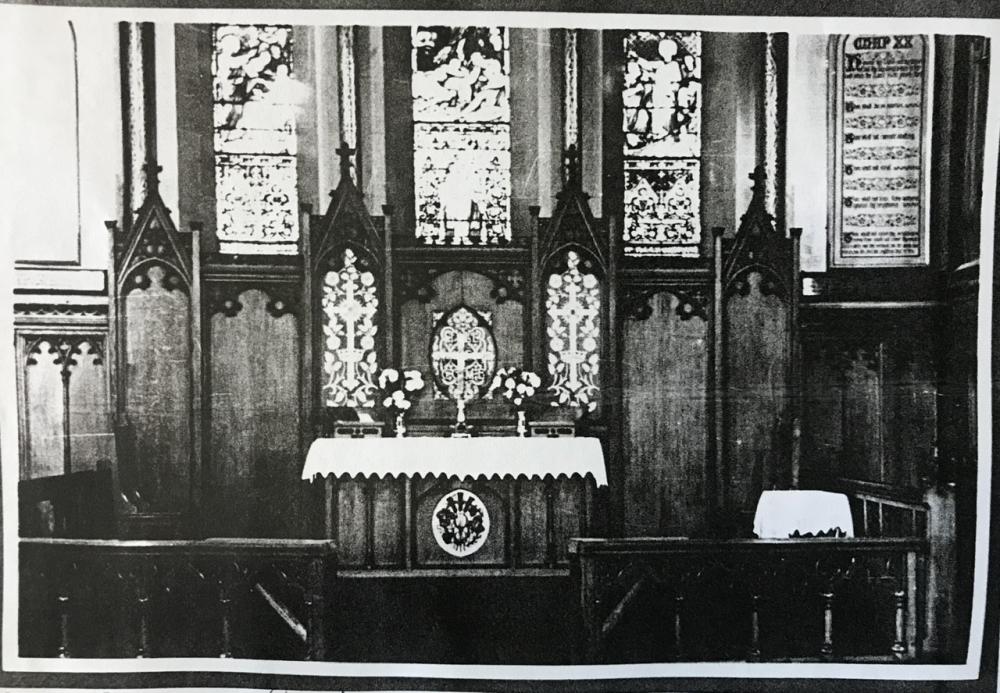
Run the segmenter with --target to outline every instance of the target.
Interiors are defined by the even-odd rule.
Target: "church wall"
[[[179,182],[178,227],[182,228],[193,220],[203,224],[203,248],[207,253],[217,249],[215,202],[214,136],[212,106],[212,73],[211,26],[206,24],[195,25],[179,24],[175,26],[176,64],[176,81],[178,112],[178,163],[177,178]]]
[[[827,163],[813,143],[827,139],[826,37],[794,37],[790,37],[787,165],[788,225],[803,227],[802,266],[827,292],[803,316],[804,405],[801,423],[802,473],[829,474],[913,489],[933,470],[935,449],[945,457],[970,438],[975,404],[968,330],[948,345],[938,344],[936,322],[943,307],[930,271],[887,276],[920,279],[896,294],[878,271],[828,273],[826,250]],[[625,533],[696,535],[707,528],[712,489],[709,322],[677,315],[678,296],[663,287],[684,273],[668,266],[655,279],[622,272],[623,292],[659,286],[649,299],[654,313],[646,320],[621,319],[622,438],[612,479],[619,479]],[[272,525],[293,536],[306,530],[297,522],[308,502],[296,477],[301,463],[299,399],[299,315],[270,316],[265,292],[240,293],[243,310],[233,317],[217,312],[206,321],[208,476],[217,486],[236,532],[260,533]],[[749,202],[752,183],[746,178],[759,158],[762,35],[705,34],[702,199],[703,248],[707,257],[713,225],[732,236]],[[157,26],[157,76],[161,121],[158,138],[168,208],[175,195],[179,228],[201,221],[204,252],[216,250],[209,25]],[[386,202],[394,204],[393,234],[410,242],[413,228],[412,143],[410,99],[408,27],[357,29],[361,187],[372,215]],[[515,237],[529,235],[531,205],[550,215],[561,180],[561,39],[556,31],[511,29],[511,61],[525,70],[512,82],[512,211]],[[118,95],[117,26],[79,27],[80,126],[114,136],[80,139],[80,210],[57,223],[101,242],[83,242],[82,266],[106,266],[106,231],[93,220],[120,217],[120,181],[109,172],[121,167],[121,136],[114,118],[97,119],[97,93]],[[782,392],[763,391],[789,358],[778,338],[731,344],[726,359],[753,367],[729,368],[727,387],[752,393],[736,406],[747,418],[727,422],[728,485],[739,508],[751,511],[759,490],[789,481],[789,462],[769,457],[779,425],[789,416]],[[935,123],[934,241],[935,265],[955,267],[975,260],[974,239],[967,231],[973,192],[947,172],[975,164],[975,116],[957,105],[969,102],[969,91],[954,91],[972,78],[956,66],[965,42],[939,38]],[[339,109],[335,69],[338,48],[335,27],[300,27],[296,34],[297,77],[307,86],[299,135],[299,198],[320,212],[338,179]],[[620,205],[620,115],[606,105],[615,90],[612,32],[580,31],[583,176],[593,211],[611,216]],[[526,322],[527,302],[495,300],[493,279],[471,271],[440,273],[428,303],[411,297],[397,305],[401,365],[426,368],[432,312],[466,302],[493,313],[500,366],[523,365],[532,348]],[[62,470],[64,424],[61,374],[45,346],[37,364],[20,366],[24,478]],[[104,416],[99,399],[110,397],[108,366],[88,357],[76,365],[70,380],[70,425],[74,469],[85,468],[112,452],[110,416]],[[412,413],[415,419],[449,419],[455,408],[426,391]],[[764,322],[782,337],[790,326],[758,311],[735,316],[730,327],[748,332]],[[955,416],[940,413],[942,359],[947,363],[948,394],[962,404]],[[175,450],[156,474],[186,474],[187,454]],[[188,386],[166,362],[154,374],[183,396]],[[508,415],[498,402],[473,404],[473,416]],[[150,341],[132,367],[155,369],[148,357],[165,349]],[[152,318],[135,318],[148,334],[171,327]],[[969,322],[968,300],[953,310],[955,324]],[[975,451],[962,451],[958,464],[969,477]],[[41,332],[25,328],[20,335],[25,350]],[[169,504],[183,506],[186,493],[177,490]],[[167,448],[185,448],[187,438],[166,441]],[[98,319],[85,330],[105,331]]]

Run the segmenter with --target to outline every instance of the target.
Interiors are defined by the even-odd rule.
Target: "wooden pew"
[[[222,539],[163,541],[22,538],[20,544],[19,648],[22,656],[53,657],[248,656],[258,658],[295,658],[322,660],[326,655],[324,596],[336,574],[336,549],[332,542],[318,540]]]
[[[923,597],[927,543],[919,539],[775,539],[692,540],[680,538],[637,538],[615,539],[580,538],[571,540],[572,571],[579,587],[584,636],[579,648],[581,663],[623,662],[609,645],[626,630],[624,646],[633,646],[642,639],[658,639],[655,647],[623,661],[705,660],[856,661],[909,661],[919,658],[922,623],[918,607]],[[643,620],[654,622],[647,635],[637,635]]]

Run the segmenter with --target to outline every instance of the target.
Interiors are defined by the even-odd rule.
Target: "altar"
[[[597,438],[484,436],[465,438],[433,437],[393,438],[319,438],[311,444],[301,476],[322,490],[323,537],[337,541],[341,567],[351,575],[441,575],[564,574],[568,569],[567,546],[570,538],[591,535],[603,521],[595,509],[595,491],[608,485],[603,450]]]

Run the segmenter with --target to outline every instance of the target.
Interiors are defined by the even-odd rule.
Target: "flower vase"
[[[527,437],[527,432],[526,411],[522,409],[518,409],[516,413],[517,415],[517,421],[516,432],[519,437]]]
[[[395,419],[395,437],[400,438],[405,437],[406,429],[404,421],[404,413],[397,413]]]

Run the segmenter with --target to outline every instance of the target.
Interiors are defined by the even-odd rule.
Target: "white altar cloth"
[[[442,475],[463,477],[523,475],[530,477],[592,474],[597,486],[607,486],[607,478],[602,448],[599,439],[582,437],[547,438],[537,437],[483,437],[461,438],[437,437],[410,437],[406,438],[321,438],[314,441],[309,449],[302,473],[302,479],[311,480],[317,476],[336,475],[391,475],[425,476]]]
[[[821,532],[829,532],[834,529],[839,529],[848,537],[854,537],[853,521],[848,497],[840,493],[812,490],[776,490],[763,492],[758,503],[754,520],[754,533],[760,538],[788,538],[796,531],[801,535],[809,534],[816,536]]]

